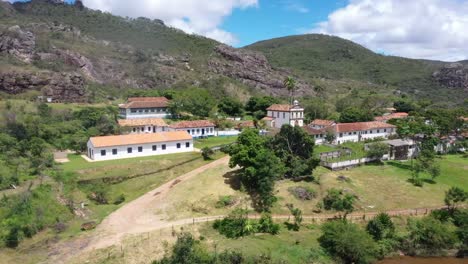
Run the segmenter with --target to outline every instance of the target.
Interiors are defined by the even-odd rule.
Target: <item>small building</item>
[[[393,139],[395,140],[390,140],[384,141],[382,142],[388,144],[390,147],[388,158],[390,160],[407,160],[410,158],[416,157],[418,153],[417,143],[413,140],[409,139]]]
[[[326,137],[327,133],[333,133],[332,129],[329,129],[332,127],[324,128],[319,128],[319,129],[311,127],[312,126],[303,126],[304,130],[315,139],[315,144],[319,145],[325,143],[326,143]]]
[[[192,121],[181,121],[170,125],[169,128],[170,131],[185,131],[193,137],[195,137],[194,138],[216,136],[215,129],[215,124],[210,121],[206,120],[196,120]]]
[[[374,118],[375,121],[386,122],[392,119],[401,119],[406,118],[408,117],[408,113],[402,112],[397,112],[393,113],[387,114],[380,116]]]
[[[267,108],[267,115],[265,119],[267,126],[275,128],[281,128],[283,125],[288,124],[292,126],[298,126],[302,127],[304,118],[304,108],[302,108],[297,100],[294,100],[293,105],[285,104],[274,104]]]
[[[123,133],[126,134],[153,133],[155,133],[168,131],[168,126],[164,120],[160,118],[142,118],[140,119],[119,119],[118,122],[119,126],[123,129]]]
[[[193,139],[186,131],[173,131],[171,132],[167,132],[143,134],[117,135],[113,136],[104,136],[92,137],[88,140],[87,147],[87,156],[92,160],[98,161],[119,159],[150,156],[176,153],[189,152],[193,151]]]
[[[171,115],[168,109],[170,101],[164,97],[132,97],[127,99],[127,103],[119,105],[120,117],[124,119],[149,118],[167,118]]]
[[[316,119],[312,121],[308,126],[315,129],[321,129],[326,128],[332,126],[336,124],[336,122],[332,120]]]
[[[339,123],[333,126],[334,132],[336,138],[334,143],[341,144],[347,142],[359,142],[368,139],[383,138],[387,138],[391,135],[396,134],[396,126],[382,122],[374,121],[368,122],[343,123]]]

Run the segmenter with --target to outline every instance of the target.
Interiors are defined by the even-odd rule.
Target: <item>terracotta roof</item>
[[[237,127],[240,128],[255,128],[255,126],[254,121],[250,120],[246,120],[248,121],[243,121],[238,124]]]
[[[468,117],[465,117],[462,116],[459,118],[465,122],[468,122]]]
[[[213,127],[216,125],[210,121],[206,120],[195,120],[193,121],[181,121],[170,125],[171,128],[188,128],[207,127]]]
[[[273,119],[275,118],[266,116],[261,119],[263,120],[268,121],[275,120]]]
[[[274,111],[290,111],[293,107],[292,105],[284,104],[274,104],[272,105],[265,110]]]
[[[168,99],[164,97],[133,97],[128,99],[128,103],[118,106],[121,108],[149,108],[164,107],[168,107],[169,103]]]
[[[168,142],[173,141],[191,140],[193,138],[185,131],[173,131],[169,132],[152,133],[144,134],[136,134],[124,135],[106,136],[92,137],[89,139],[94,147],[107,147],[129,145],[134,145],[150,143]]]
[[[399,119],[408,117],[408,113],[402,112],[396,112],[398,113],[394,113],[386,115],[375,117],[374,121],[386,121],[392,119]]]
[[[309,124],[311,125],[326,126],[330,126],[334,124],[336,122],[332,120],[314,119],[316,120],[314,120]]]
[[[339,123],[334,126],[335,131],[338,133],[345,132],[362,131],[374,129],[395,128],[396,128],[396,126],[382,122],[376,121],[369,121],[371,122],[366,122],[346,123]]]
[[[167,125],[163,119],[159,118],[140,118],[136,119],[119,119],[118,122],[120,126],[125,127],[143,126],[147,125],[163,127],[167,126]]]

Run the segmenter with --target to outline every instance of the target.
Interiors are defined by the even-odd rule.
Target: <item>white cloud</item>
[[[289,0],[284,2],[285,7],[287,10],[302,13],[309,13],[310,10],[306,7],[300,3],[295,1],[294,1]]]
[[[350,0],[348,5],[331,13],[326,21],[319,23],[310,32],[336,35],[356,42],[376,51],[383,51],[390,54],[414,58],[436,59],[450,61],[468,59],[468,1],[460,0]]]
[[[235,35],[220,28],[224,18],[230,15],[234,9],[238,8],[243,9],[251,7],[256,7],[259,0],[161,0],[83,0],[85,6],[118,15],[132,17],[147,17],[153,19],[162,19],[166,24],[180,29],[188,33],[193,33],[213,38],[221,42],[233,45],[238,41]]]

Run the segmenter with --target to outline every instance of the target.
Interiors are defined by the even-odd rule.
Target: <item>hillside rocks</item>
[[[439,83],[447,87],[454,88],[461,88],[468,92],[468,68],[466,68],[460,63],[453,63],[447,65],[440,70],[433,73],[433,78]]]
[[[0,91],[12,94],[17,94],[22,93],[28,90],[36,90],[41,91],[44,96],[51,97],[53,101],[62,102],[84,102],[86,99],[86,92],[84,84],[84,78],[80,75],[76,73],[64,73],[42,72],[37,73],[23,72],[11,72],[7,73],[0,73]]]
[[[0,34],[0,53],[9,54],[14,56],[20,60],[28,63],[32,60],[35,47],[35,37],[33,33],[29,31],[23,31],[20,27],[16,25],[9,28],[5,31]]]
[[[222,57],[213,57],[209,62],[209,67],[211,71],[220,74],[226,75],[241,81],[245,84],[254,87],[272,95],[279,96],[287,96],[289,92],[283,85],[283,81],[289,75],[285,71],[273,69],[264,55],[253,51],[237,49],[224,45],[215,46],[215,52]],[[301,80],[297,80],[295,93],[299,96],[312,93],[311,87]]]

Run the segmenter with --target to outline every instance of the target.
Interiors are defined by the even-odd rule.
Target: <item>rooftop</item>
[[[389,140],[383,141],[383,142],[388,144],[392,146],[398,147],[399,146],[408,146],[413,145],[415,144],[413,140],[412,140],[394,139],[393,140]]]
[[[293,109],[301,109],[303,108],[297,105],[281,104],[274,104],[272,105],[265,110],[270,111],[280,111],[287,112]]]
[[[365,122],[345,123],[339,123],[334,126],[336,132],[338,133],[345,132],[362,131],[374,129],[395,128],[396,128],[396,126],[382,122],[378,121],[371,121],[369,122]]]
[[[173,141],[191,140],[193,138],[185,131],[173,131],[169,132],[152,133],[144,134],[138,134],[122,135],[106,136],[92,137],[89,139],[94,147],[100,148],[101,147],[110,147],[117,146],[134,145],[152,143],[168,142]]]
[[[146,125],[163,127],[167,126],[167,125],[163,119],[159,118],[141,118],[137,119],[119,119],[118,122],[120,126],[125,127],[144,126]]]
[[[170,125],[171,128],[188,128],[207,127],[213,127],[216,125],[210,121],[206,120],[195,120],[193,121],[181,121]]]
[[[164,107],[168,107],[169,103],[168,99],[164,97],[130,97],[132,98],[128,98],[128,102],[119,106],[121,108],[126,108],[124,109],[131,108],[151,108]]]
[[[310,125],[325,126],[331,126],[336,122],[332,120],[314,119],[316,120],[313,120],[310,124]]]

